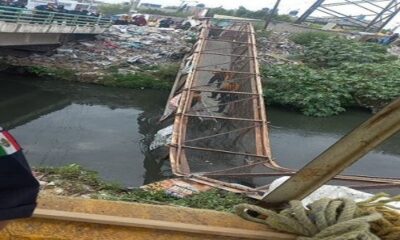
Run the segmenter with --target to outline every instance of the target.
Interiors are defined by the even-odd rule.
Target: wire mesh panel
[[[225,28],[221,28],[205,24],[193,51],[184,62],[184,72],[177,81],[180,89],[174,98],[179,98],[175,119],[170,151],[170,160],[174,175],[189,177],[195,181],[235,192],[241,192],[255,198],[261,199],[268,189],[269,184],[275,179],[282,176],[291,176],[297,171],[280,166],[272,160],[268,136],[267,122],[257,59],[256,47],[253,27],[248,23],[233,23]],[[392,179],[379,179],[363,176],[337,176],[336,180],[345,185],[357,184],[375,186],[393,183]]]
[[[174,133],[171,151],[171,161],[174,172],[179,175],[201,175],[208,172],[217,170],[222,171],[232,168],[244,168],[243,173],[250,170],[247,166],[256,162],[261,163],[262,167],[266,168],[263,164],[271,160],[269,142],[263,140],[266,136],[262,134],[262,128],[266,128],[265,110],[262,101],[262,93],[259,87],[258,69],[256,67],[255,45],[252,37],[253,31],[252,26],[248,23],[235,23],[226,28],[215,27],[208,24],[204,27],[200,36],[200,40],[191,58],[191,72],[187,77],[186,83],[180,101],[174,126]],[[229,179],[225,178],[225,182],[240,184],[241,180]],[[247,179],[248,184],[242,185],[249,187],[257,186],[251,179]],[[213,179],[218,182],[218,178]]]

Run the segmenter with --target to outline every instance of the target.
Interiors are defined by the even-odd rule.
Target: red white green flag
[[[4,132],[0,132],[0,157],[13,154],[14,153],[20,150],[21,148],[14,138],[6,131],[2,131]]]

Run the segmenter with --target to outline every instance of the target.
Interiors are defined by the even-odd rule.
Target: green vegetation
[[[63,189],[63,195],[88,195],[92,198],[99,199],[146,203],[175,205],[196,208],[217,210],[220,211],[233,211],[234,206],[241,203],[250,203],[250,200],[240,195],[219,190],[214,189],[209,191],[200,193],[183,199],[178,198],[168,195],[162,190],[153,190],[147,191],[140,189],[127,190],[115,184],[109,184],[100,179],[96,172],[87,170],[76,164],[69,165],[57,168],[51,167],[42,167],[34,169],[43,175],[42,180],[49,182],[54,182],[55,186]]]
[[[104,3],[99,6],[99,12],[100,12],[106,16],[110,16],[118,14],[128,14],[131,8],[130,4],[125,4],[121,3],[111,4]],[[163,16],[180,17],[185,18],[191,15],[190,13],[182,12],[178,12],[176,7],[176,11],[164,11],[161,9],[139,9],[138,11],[142,14],[160,15]]]
[[[242,6],[238,6],[240,7],[237,9],[225,9],[221,7],[215,8],[210,8],[207,14],[207,17],[211,17],[215,15],[215,14],[222,15],[235,16],[233,17],[251,18],[256,19],[265,20],[268,15],[273,13],[271,9],[265,8],[260,10],[254,11],[249,10]],[[276,11],[273,16],[273,19],[280,21],[294,22],[293,21],[293,19],[288,15],[279,15]]]
[[[42,77],[48,77],[50,76],[59,79],[64,80],[68,80],[75,79],[76,77],[75,73],[73,70],[67,69],[57,68],[53,68],[38,66],[28,66],[22,69],[22,70],[27,72],[27,73],[36,75]]]
[[[111,183],[107,183],[101,180],[98,176],[97,172],[92,171],[84,169],[80,166],[76,164],[72,164],[58,168],[54,167],[40,167],[33,169],[36,171],[44,175],[45,180],[48,182],[54,182],[57,186],[61,186],[65,190],[68,195],[93,193],[104,190],[107,191],[120,191],[121,187],[117,184]]]
[[[130,9],[130,5],[128,4],[118,4],[120,3],[113,4],[109,4],[105,3],[100,5],[99,4],[98,10],[99,8],[99,12],[106,16],[109,16],[119,14],[126,14],[128,13]]]
[[[347,91],[345,83],[341,80],[343,76],[337,73],[329,71],[312,69],[306,66],[296,65],[287,65],[279,65],[263,69],[263,75],[267,80],[265,91],[266,96],[269,103],[284,105],[293,107],[300,110],[304,114],[310,116],[315,116],[319,117],[332,115],[344,111],[343,105],[346,105],[351,102],[351,97]]]
[[[267,38],[271,36],[272,32],[273,31],[267,30],[265,30],[262,26],[262,29],[259,29],[259,30],[255,28],[256,29],[256,33],[257,37],[262,37]]]
[[[301,57],[304,63],[312,67],[326,68],[339,67],[346,63],[382,63],[392,61],[398,58],[387,53],[387,48],[383,46],[373,43],[363,43],[338,37],[330,37],[325,39],[324,38],[313,41],[309,43],[305,44],[305,48],[304,53]]]
[[[150,203],[159,204],[165,204],[189,207],[193,208],[208,209],[220,211],[233,212],[233,207],[238,204],[245,203],[249,203],[252,201],[240,195],[220,190],[214,189],[206,192],[202,192],[185,198],[178,198],[168,195],[162,190],[145,191],[141,189],[137,189],[129,192],[117,194],[108,195],[104,194],[98,194],[96,198],[107,200],[112,200],[134,202]]]
[[[107,86],[111,86],[131,88],[137,89],[138,88],[161,89],[169,90],[173,84],[179,68],[178,64],[168,64],[161,66],[156,66],[149,68],[143,68],[139,71],[135,73],[122,74],[117,72],[117,69],[110,69],[111,73],[102,79],[99,83]]]
[[[388,54],[386,47],[375,44],[357,42],[328,34],[311,32],[294,35],[291,39],[295,42],[304,46],[304,52],[297,56],[305,65],[294,65],[286,64],[265,67],[262,72],[266,83],[265,93],[269,102],[292,107],[299,110],[306,115],[320,117],[330,116],[345,111],[347,107],[359,106],[377,110],[400,95],[400,63],[395,56]]]
[[[162,65],[144,66],[138,71],[134,73],[123,74],[118,72],[118,66],[113,66],[108,69],[108,74],[101,78],[95,77],[96,83],[107,86],[122,87],[138,89],[146,88],[147,89],[162,89],[169,90],[173,84],[179,68],[179,64],[166,64]],[[50,77],[54,79],[67,80],[78,80],[79,76],[75,75],[73,70],[58,68],[54,68],[39,66],[29,66],[25,67],[18,67],[18,70],[41,77]]]

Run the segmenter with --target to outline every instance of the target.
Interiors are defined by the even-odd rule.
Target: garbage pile
[[[7,57],[6,61],[12,65],[19,66],[33,66],[54,67],[75,70],[77,75],[92,73],[96,75],[103,75],[112,68],[123,74],[134,72],[145,65],[151,66],[167,62],[175,61],[179,62],[186,52],[190,51],[193,43],[193,39],[197,39],[198,29],[184,30],[180,29],[151,27],[130,25],[114,25],[101,35],[97,35],[94,40],[84,40],[68,42],[55,50],[52,55],[46,54],[47,55],[34,54],[24,58],[11,57]]]
[[[297,44],[290,40],[291,33],[287,32],[278,32],[272,31],[267,36],[257,35],[257,44],[258,54],[260,58],[260,64],[280,64],[290,62],[292,61],[286,58],[290,55],[293,55],[297,53],[301,53],[304,49],[303,46]]]

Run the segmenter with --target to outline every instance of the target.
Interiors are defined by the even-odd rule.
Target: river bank
[[[398,96],[400,92],[400,80],[399,61],[396,53],[393,49],[369,43],[362,43],[329,33],[313,33],[303,29],[302,33],[257,30],[258,52],[267,103],[296,110],[308,116],[323,117],[339,114],[353,107],[361,107],[376,112]],[[10,56],[1,57],[0,60],[3,71],[36,76],[47,78],[90,83],[107,86],[140,89],[157,89],[170,90],[179,69],[179,63],[195,42],[199,28],[189,30],[115,25],[104,33],[92,39],[74,41],[45,54],[32,54],[24,57]]]
[[[197,36],[198,28],[187,30],[169,28],[145,27],[140,27],[133,25],[113,25],[103,33],[94,37],[71,41],[50,51],[27,54],[26,52],[20,51],[15,54],[0,57],[2,69],[22,73],[33,74],[39,76],[74,81],[93,83],[111,86],[117,86],[135,88],[149,88],[166,89],[170,88],[178,70],[178,66],[184,55],[192,49],[193,41]]]
[[[98,199],[114,201],[120,201],[144,203],[163,205],[181,206],[195,208],[216,210],[218,211],[233,212],[233,207],[238,204],[243,203],[254,203],[254,201],[243,196],[236,194],[216,189],[194,195],[184,198],[177,198],[167,194],[164,190],[150,189],[144,190],[140,188],[127,188],[115,183],[110,183],[103,180],[99,177],[97,172],[85,169],[76,164],[72,164],[61,167],[44,167],[34,168],[34,172],[41,185],[41,195],[46,195],[69,196],[90,199]]]
[[[209,206],[212,210],[224,205],[224,211],[229,211],[231,204],[246,200],[241,196],[227,195],[223,192],[213,192],[185,201],[173,198],[159,191],[145,193],[137,188],[143,185],[168,178],[172,176],[168,161],[163,160],[164,154],[148,149],[157,131],[165,126],[158,124],[169,92],[154,90],[135,90],[115,87],[111,88],[90,84],[39,78],[29,78],[25,76],[1,75],[2,93],[0,97],[0,112],[5,113],[0,115],[0,125],[9,129],[23,147],[29,163],[37,170],[39,179],[43,182],[43,194],[51,194],[115,200],[150,202],[161,204],[188,204],[184,206]],[[316,118],[305,116],[295,111],[269,106],[267,110],[270,123],[270,137],[274,159],[283,166],[296,169],[302,167],[353,128],[371,116],[367,111],[352,109],[337,116],[325,118]],[[347,170],[346,174],[375,175],[397,177],[400,160],[400,152],[398,146],[400,135],[397,135],[373,151]],[[67,182],[68,174],[72,174],[77,182]]]

